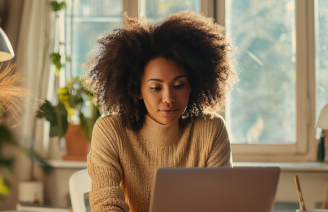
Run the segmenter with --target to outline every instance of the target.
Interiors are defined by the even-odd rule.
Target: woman
[[[144,21],[140,21],[124,16],[123,27],[106,36],[99,40],[100,47],[96,55],[87,62],[87,85],[93,92],[102,110],[110,114],[99,119],[93,129],[92,145],[88,158],[88,172],[92,179],[92,190],[89,194],[92,211],[148,211],[153,179],[157,169],[161,167],[211,167],[232,166],[231,150],[227,131],[223,119],[214,113],[205,113],[205,109],[210,109],[215,112],[224,105],[226,91],[237,77],[231,66],[231,57],[232,47],[227,41],[222,27],[214,23],[212,19],[196,14],[191,11],[184,11],[172,15],[163,20],[157,25],[148,24]]]

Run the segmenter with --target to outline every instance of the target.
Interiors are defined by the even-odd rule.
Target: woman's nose
[[[163,102],[166,103],[170,104],[171,103],[175,102],[175,97],[173,91],[170,89],[164,89],[163,96]]]

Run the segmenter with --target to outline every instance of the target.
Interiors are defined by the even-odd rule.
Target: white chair
[[[90,190],[91,192],[91,184],[92,182],[87,170],[88,169],[83,169],[72,174],[69,180],[69,188],[72,206],[73,211],[76,212],[86,212],[86,208],[84,198],[84,194],[89,192]]]

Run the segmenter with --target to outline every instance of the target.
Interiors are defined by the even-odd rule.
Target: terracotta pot
[[[89,151],[90,147],[90,142],[84,138],[80,125],[76,125],[70,124],[69,123],[67,131],[64,136],[66,145],[66,155],[63,156],[63,160],[71,160],[86,161],[87,159],[87,155]]]

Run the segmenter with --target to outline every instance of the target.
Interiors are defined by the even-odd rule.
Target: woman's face
[[[141,80],[141,98],[143,99],[149,116],[160,124],[169,125],[173,124],[179,120],[187,106],[191,90],[188,78],[187,72],[184,67],[183,67],[171,59],[167,59],[163,57],[157,57],[149,62],[145,67]]]

